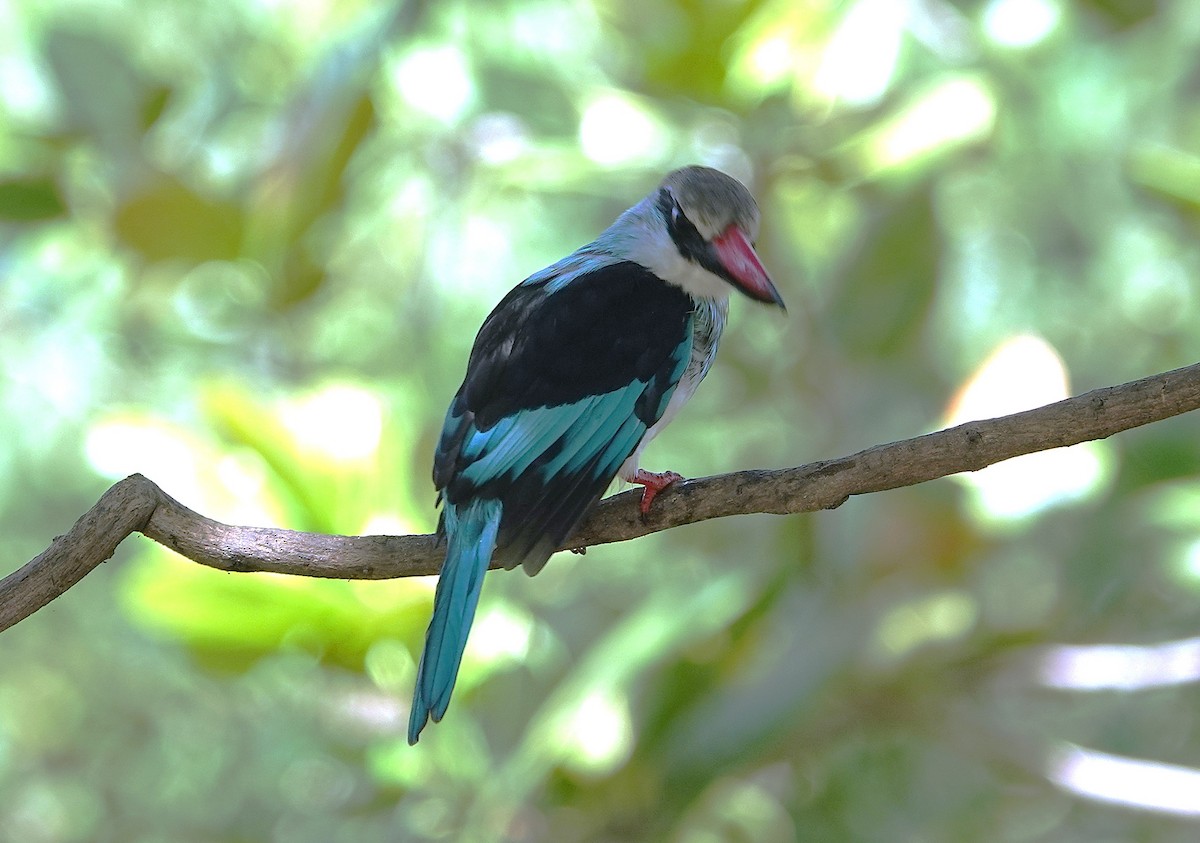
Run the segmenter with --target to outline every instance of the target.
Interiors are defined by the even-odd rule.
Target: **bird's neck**
[[[699,302],[725,303],[729,300],[730,284],[682,255],[667,230],[660,211],[647,199],[625,212],[593,242],[576,253],[602,253],[619,260],[628,260],[642,265],[664,282],[679,287]]]

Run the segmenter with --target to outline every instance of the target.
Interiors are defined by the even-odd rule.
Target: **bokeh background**
[[[1190,0],[554,0],[379,2],[364,0],[6,0],[0,21],[0,573],[15,569],[63,532],[113,480],[140,470],[193,509],[229,522],[345,533],[430,532],[435,522],[429,456],[478,324],[510,285],[591,238],[674,166],[700,161],[751,184],[764,211],[760,250],[790,306],[788,317],[740,300],[714,373],[646,462],[692,475],[801,464],[1195,362],[1200,352],[1196,279],[1200,258],[1200,4]],[[718,520],[554,560],[540,576],[490,575],[450,715],[410,749],[402,734],[433,580],[358,583],[222,574],[185,562],[138,536],[61,599],[0,637],[0,839],[26,842],[225,843],[429,840],[582,841],[1190,841],[1200,836],[1200,457],[1197,419],[1184,416],[1099,443],[1011,462],[989,472],[851,500],[831,513]]]

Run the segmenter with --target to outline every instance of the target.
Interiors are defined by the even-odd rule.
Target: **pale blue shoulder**
[[[577,279],[623,261],[607,251],[599,250],[594,243],[583,247],[570,255],[530,276],[521,282],[521,286],[533,286],[544,285],[547,292],[552,293],[561,289]]]

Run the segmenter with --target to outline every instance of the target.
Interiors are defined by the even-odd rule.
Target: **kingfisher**
[[[692,165],[670,172],[655,190],[624,213],[592,242],[521,282],[506,295],[485,320],[472,347],[465,377],[448,409],[434,458],[433,477],[441,509],[437,533],[446,550],[418,671],[407,740],[414,745],[429,719],[440,722],[448,707],[487,569],[494,560],[508,570],[520,565],[533,576],[569,538],[615,478],[644,487],[639,509],[645,516],[658,492],[683,478],[675,472],[650,472],[638,466],[644,448],[678,413],[710,369],[727,318],[730,292],[736,290],[754,300],[784,308],[784,303],[754,249],[760,222],[759,207],[743,183],[715,169]]]

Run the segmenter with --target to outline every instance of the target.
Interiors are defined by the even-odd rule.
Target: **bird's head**
[[[699,299],[725,299],[731,287],[756,300],[784,307],[783,301],[754,250],[760,222],[759,208],[749,191],[737,180],[717,170],[700,166],[688,166],[669,173],[655,191],[624,215],[614,228],[625,227],[632,257],[669,282],[677,285]]]

